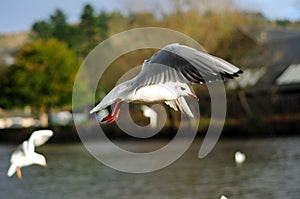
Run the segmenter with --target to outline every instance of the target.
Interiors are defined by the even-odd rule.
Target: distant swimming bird
[[[228,199],[226,196],[222,195],[220,199]]]
[[[141,108],[143,111],[143,115],[146,117],[150,118],[150,127],[154,129],[156,128],[157,124],[157,112],[151,108],[145,105],[142,105]]]
[[[189,96],[198,99],[196,95],[191,90],[189,85],[193,83],[202,83],[215,81],[227,78],[237,77],[239,73],[243,73],[240,69],[224,60],[187,46],[178,44],[169,44],[157,52],[149,59],[144,61],[142,69],[140,73],[132,79],[118,85],[109,92],[102,100],[99,104],[90,111],[91,114],[114,104],[112,111],[109,115],[102,119],[102,122],[106,122],[108,124],[112,123],[118,118],[120,111],[120,103],[125,102],[156,102],[163,101],[172,108],[177,111],[181,111],[191,117],[194,117],[184,97]]]
[[[246,158],[246,155],[238,151],[238,152],[235,153],[235,162],[238,164],[240,164],[244,162]]]
[[[17,175],[19,179],[22,179],[22,176],[21,167],[29,166],[33,164],[37,164],[41,165],[45,167],[47,166],[46,160],[44,156],[35,152],[35,147],[37,147],[44,144],[53,134],[54,133],[50,130],[37,130],[39,131],[34,131],[31,135],[28,141],[25,141],[21,144],[18,147],[13,153],[10,160],[11,164],[8,170],[7,174],[10,178],[17,170]]]

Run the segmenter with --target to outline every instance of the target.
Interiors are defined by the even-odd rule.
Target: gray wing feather
[[[203,83],[207,81],[214,81],[223,79],[228,78],[232,78],[236,76],[243,71],[233,65],[222,59],[214,56],[202,51],[200,51],[190,47],[178,44],[171,44],[166,46],[153,55],[150,59],[145,61],[143,65],[142,71],[134,78],[132,82],[132,86],[137,90],[141,87],[156,84],[164,83],[168,81],[175,82],[179,82],[188,84],[195,83]]]
[[[219,72],[222,76],[223,73],[228,73],[226,74],[232,75],[235,73],[240,73],[241,71],[240,69],[233,65],[222,59],[209,54],[203,51],[200,51],[190,47],[184,45],[176,44],[169,44],[161,50],[165,50],[175,54],[180,57],[184,59],[192,65],[192,66],[198,70],[202,71],[204,76],[207,73],[212,73],[214,74]]]
[[[48,141],[48,140],[53,134],[52,130],[37,130],[39,131],[34,131],[30,137],[28,141],[28,150],[29,152],[33,152],[35,147],[37,147],[44,144],[44,143]]]
[[[142,70],[137,76],[128,82],[127,81],[127,86],[129,86],[135,90],[137,90],[142,87],[157,84],[163,84],[167,82],[177,82],[189,84],[194,83],[203,83],[209,81],[214,81],[223,79],[228,78],[232,78],[239,75],[237,74],[242,72],[240,69],[220,58],[210,55],[206,52],[200,51],[190,47],[178,44],[171,44],[166,46],[153,55],[149,60],[145,60],[143,65]],[[131,92],[132,90],[128,91]]]
[[[178,44],[171,44],[166,46],[156,53],[148,60],[144,62],[142,70],[134,79],[135,79],[132,86],[136,88],[136,90],[144,86],[152,85],[162,83],[162,84],[168,81],[175,82],[180,82],[189,84],[194,83],[203,83],[206,81],[214,81],[228,78],[232,78],[236,76],[243,71],[233,65],[222,59],[214,56],[202,51],[199,51],[193,48],[186,46]]]

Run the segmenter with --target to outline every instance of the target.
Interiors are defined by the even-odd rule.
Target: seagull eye
[[[182,91],[183,90],[187,90],[183,87],[180,87]]]

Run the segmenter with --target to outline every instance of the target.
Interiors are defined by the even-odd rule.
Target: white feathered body
[[[53,134],[54,133],[50,130],[42,130],[33,132],[28,141],[25,141],[21,144],[18,147],[13,153],[10,160],[11,164],[8,170],[7,174],[9,177],[13,175],[17,170],[17,168],[21,169],[20,168],[34,164],[43,165],[41,166],[46,166],[46,160],[44,156],[40,154],[35,152],[35,147],[44,144]]]

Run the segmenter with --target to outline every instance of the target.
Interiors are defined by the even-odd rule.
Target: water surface
[[[275,198],[295,199],[299,198],[300,192],[300,138],[277,138],[275,139],[225,140],[220,140],[211,153],[202,160],[197,157],[202,139],[195,141],[188,151],[178,160],[169,166],[161,170],[145,174],[130,174],[117,171],[106,166],[99,162],[85,150],[82,144],[66,144],[62,145],[50,144],[39,147],[37,151],[47,156],[48,168],[34,166],[23,168],[23,180],[18,180],[16,176],[9,178],[6,174],[9,164],[9,156],[16,146],[0,144],[0,198],[119,198],[151,198],[172,199],[176,198],[219,199],[222,194],[231,199]],[[145,143],[133,142],[121,142],[121,144],[130,146],[136,150],[156,149],[158,145],[163,145],[167,141],[157,141],[153,140]],[[246,161],[240,166],[236,165],[233,158],[235,151],[243,151],[247,156]]]

